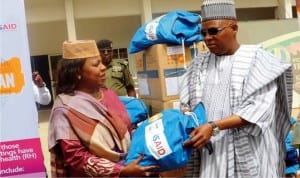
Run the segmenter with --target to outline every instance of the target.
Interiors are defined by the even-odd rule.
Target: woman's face
[[[81,76],[79,83],[80,88],[86,88],[91,90],[98,89],[103,86],[104,86],[106,75],[105,77],[105,73],[106,67],[103,65],[101,57],[99,56],[100,57],[87,58],[82,68],[80,76]]]

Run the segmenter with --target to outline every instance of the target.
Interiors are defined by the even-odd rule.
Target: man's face
[[[235,22],[236,21],[228,20],[210,20],[202,23],[202,27],[201,34],[203,35],[205,43],[211,52],[217,55],[229,55],[232,53],[233,43],[235,42],[236,38],[237,26]]]
[[[112,48],[103,48],[99,50],[102,60],[102,63],[106,66],[110,64],[112,60],[113,52]]]

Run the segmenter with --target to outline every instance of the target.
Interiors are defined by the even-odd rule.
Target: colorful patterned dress
[[[103,97],[101,101],[97,100],[88,94],[78,91],[76,91],[74,96],[62,94],[58,95],[55,101],[49,121],[49,149],[51,157],[51,177],[118,177],[123,164],[124,157],[128,151],[130,140],[130,120],[124,106],[120,101],[115,93],[107,89],[102,89]]]

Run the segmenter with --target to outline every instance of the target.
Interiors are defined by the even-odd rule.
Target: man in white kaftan
[[[283,177],[285,168],[284,162],[285,154],[285,138],[291,126],[289,121],[292,95],[292,84],[291,65],[280,60],[257,45],[239,45],[236,40],[237,26],[233,2],[229,0],[205,0],[202,7],[203,28],[202,33],[206,44],[210,51],[199,55],[192,62],[182,81],[180,99],[182,109],[192,109],[201,101],[204,105],[209,123],[199,127],[192,132],[192,138],[184,145],[201,148],[210,140],[213,145],[214,153],[209,155],[207,149],[196,149],[188,166],[188,177]]]

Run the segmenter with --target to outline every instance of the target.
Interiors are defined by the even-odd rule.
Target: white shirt
[[[49,90],[46,86],[40,87],[39,87],[32,82],[33,86],[34,96],[34,98],[36,102],[42,105],[48,105],[51,101],[51,95]]]

